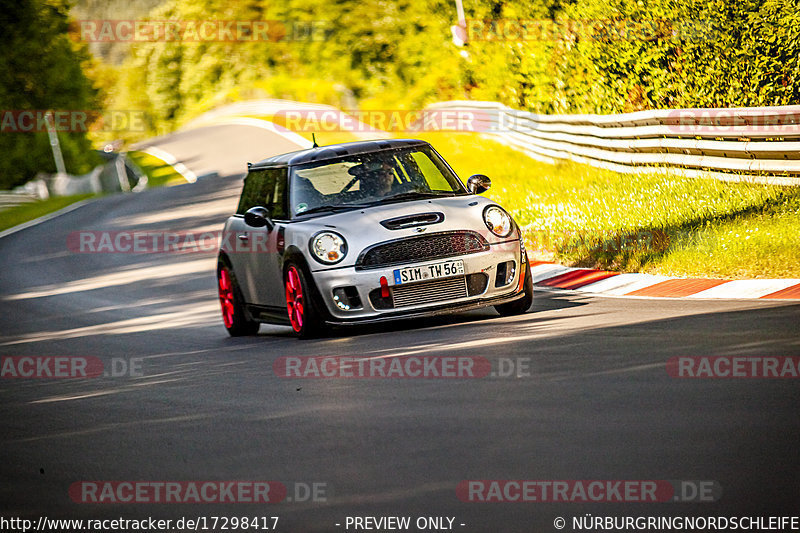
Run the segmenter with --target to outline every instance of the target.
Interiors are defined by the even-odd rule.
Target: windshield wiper
[[[456,192],[436,191],[411,191],[387,197],[378,200],[373,203],[386,203],[395,201],[399,201],[411,199],[419,199],[441,197],[448,197],[455,196]]]
[[[340,204],[338,205],[326,205],[316,206],[296,214],[299,216],[313,213],[317,212],[328,211],[334,211],[364,208],[368,207],[372,204]]]

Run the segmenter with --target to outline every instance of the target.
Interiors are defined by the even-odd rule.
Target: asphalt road
[[[254,162],[273,155],[289,152],[300,149],[295,143],[262,127],[222,123],[215,125],[204,126],[186,131],[181,131],[135,144],[135,149],[144,150],[152,146],[171,154],[180,162],[199,176],[206,174],[216,173],[223,177],[244,172],[247,162]],[[260,121],[249,119],[256,124]]]
[[[346,531],[347,516],[454,517],[453,529],[466,532],[555,531],[554,520],[563,516],[572,532],[572,516],[759,516],[800,514],[800,422],[797,415],[800,385],[797,379],[675,379],[665,371],[668,359],[679,356],[800,356],[800,304],[783,302],[606,298],[538,291],[530,313],[505,319],[488,310],[437,319],[339,331],[327,339],[299,341],[286,328],[262,326],[258,337],[232,339],[223,331],[216,297],[213,252],[181,254],[76,253],[67,246],[70,233],[83,230],[217,231],[235,207],[242,182],[238,175],[183,186],[106,197],[50,221],[0,239],[0,356],[88,356],[100,358],[107,368],[141,361],[141,375],[87,379],[0,379],[0,415],[2,422],[0,516],[33,518],[169,518],[207,516],[279,516],[278,532]],[[460,501],[455,488],[464,480],[674,480],[715,482],[722,492],[711,502],[480,503]],[[497,371],[501,361],[525,361],[530,371],[473,379],[286,379],[275,376],[273,361],[284,356],[333,355],[388,358],[402,354],[485,357]],[[73,482],[90,481],[273,480],[289,488],[288,499],[276,504],[207,504],[75,503],[68,493]],[[214,154],[219,145],[202,130],[173,140],[170,149],[192,169],[191,153]],[[284,141],[259,142],[246,127],[236,133],[243,156],[252,161],[286,149]],[[302,487],[316,482],[326,490],[313,501],[298,501]]]

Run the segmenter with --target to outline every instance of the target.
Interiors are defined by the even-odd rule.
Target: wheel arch
[[[219,268],[220,263],[223,263],[230,268],[232,268],[232,263],[226,252],[220,250],[218,254],[217,260],[218,268]]]
[[[237,333],[233,333],[231,328],[226,327],[232,336],[249,335],[257,333],[260,321],[250,313],[237,282],[235,273],[231,261],[224,252],[220,251],[217,258],[217,265],[215,273],[215,277],[219,287],[222,269],[229,271],[230,281],[234,300],[238,299],[244,321],[255,325],[249,325],[245,324],[241,326],[236,326],[241,330]]]
[[[281,270],[285,276],[287,263],[291,263],[295,264],[303,270],[303,273],[310,286],[313,298],[315,299],[317,311],[322,314],[324,319],[329,320],[331,316],[326,303],[311,271],[308,261],[302,251],[296,246],[292,245],[286,249],[282,257]]]

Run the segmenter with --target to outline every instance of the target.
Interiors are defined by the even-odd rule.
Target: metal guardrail
[[[12,207],[25,203],[33,202],[39,199],[36,195],[30,193],[7,191],[0,191],[0,209]]]
[[[749,181],[785,185],[800,185],[800,105],[753,108],[726,108],[655,110],[613,115],[542,115],[513,109],[495,102],[463,101],[449,101],[428,106],[428,110],[470,113],[471,130],[486,134],[539,160],[550,163],[565,159],[626,173],[667,172],[693,177],[707,177],[735,181]]]
[[[74,176],[66,174],[42,175],[13,190],[7,191],[0,191],[0,210],[35,201],[46,199],[53,196],[62,196],[78,194],[113,192],[139,192],[147,187],[147,175],[124,153],[110,155],[106,164],[97,166],[90,172],[82,176]]]

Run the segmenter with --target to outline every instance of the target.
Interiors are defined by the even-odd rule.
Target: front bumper
[[[524,296],[524,290],[510,295],[487,299],[482,299],[470,302],[459,304],[452,304],[420,310],[388,312],[374,318],[359,318],[347,320],[328,319],[324,322],[329,325],[339,326],[359,324],[371,324],[396,320],[422,318],[464,312],[489,306],[497,305],[512,302],[521,298]]]
[[[354,266],[312,271],[312,275],[329,315],[327,322],[332,324],[365,323],[395,319],[428,316],[456,312],[513,301],[523,296],[522,277],[526,270],[520,266],[526,259],[520,240],[490,244],[489,250],[476,253],[413,263],[362,270],[357,270]],[[429,265],[452,260],[464,260],[464,275],[420,281],[415,283],[394,284],[394,270],[399,268],[418,267],[426,270]],[[401,291],[417,293],[409,305],[407,296],[401,305],[392,305],[397,299],[391,297],[385,300],[376,297],[376,293],[381,293],[381,277],[386,280],[386,290],[392,295]],[[340,294],[345,287],[350,295],[356,290],[361,306],[342,309],[334,297],[335,289]],[[498,269],[501,264],[513,265],[513,275],[498,276]],[[453,285],[458,285],[460,277],[464,279],[464,294],[452,290]],[[481,279],[485,280],[485,288],[474,282]]]

